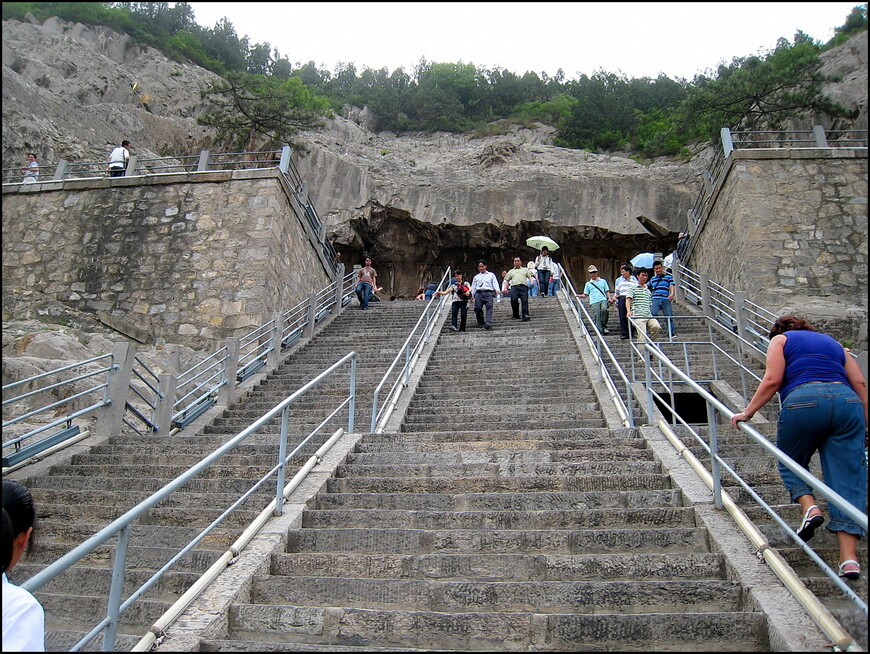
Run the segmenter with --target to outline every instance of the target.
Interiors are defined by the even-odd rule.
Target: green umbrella
[[[548,250],[553,251],[559,248],[559,245],[552,239],[547,236],[539,235],[528,238],[526,241],[527,246],[540,250],[544,247],[548,247]]]

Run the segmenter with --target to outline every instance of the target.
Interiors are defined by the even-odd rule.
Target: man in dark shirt
[[[654,276],[649,280],[648,286],[652,294],[651,313],[654,317],[663,314],[666,318],[669,334],[672,339],[675,334],[675,326],[672,318],[673,314],[673,309],[672,304],[674,299],[675,283],[672,275],[665,271],[662,260],[653,262],[653,268]]]

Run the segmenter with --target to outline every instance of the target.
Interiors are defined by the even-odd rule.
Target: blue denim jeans
[[[559,290],[559,286],[560,280],[558,279],[551,279],[549,283],[548,294],[555,297],[558,290]]]
[[[652,297],[650,310],[653,317],[663,314],[666,318],[663,322],[667,324],[668,331],[672,337],[675,333],[675,327],[672,319],[673,313],[672,302],[666,298],[658,298]]]
[[[365,282],[360,282],[356,288],[356,294],[360,303],[360,308],[367,309],[372,291],[372,285]]]
[[[818,449],[824,482],[859,510],[866,512],[867,486],[867,469],[864,450],[865,426],[863,407],[861,401],[849,385],[841,383],[806,383],[792,390],[783,403],[778,423],[777,446],[804,468],[808,468],[812,455]],[[863,537],[864,530],[831,503],[829,507],[830,519],[826,527],[831,532],[843,531]],[[816,493],[810,487],[780,462],[778,468],[784,484],[788,490],[792,501],[803,495]]]
[[[538,270],[539,290],[541,296],[547,296],[548,292],[549,285],[551,272],[548,270]]]

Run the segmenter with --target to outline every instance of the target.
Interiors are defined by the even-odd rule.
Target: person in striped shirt
[[[652,315],[651,311],[652,297],[647,285],[649,274],[648,270],[642,269],[637,272],[637,285],[627,290],[626,304],[628,317],[633,319],[642,341],[648,332],[650,340],[656,341],[661,332],[661,325]]]

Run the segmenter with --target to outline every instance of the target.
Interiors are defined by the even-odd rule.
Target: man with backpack
[[[442,291],[436,291],[434,295],[442,295],[453,293],[455,297],[451,305],[451,325],[450,329],[455,332],[465,332],[467,315],[468,301],[471,297],[470,286],[463,281],[463,274],[458,271],[454,273],[454,279],[452,284]],[[459,323],[457,326],[457,317],[459,317]]]

